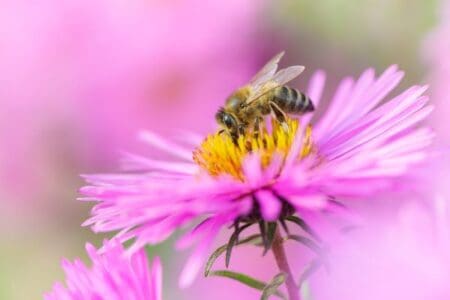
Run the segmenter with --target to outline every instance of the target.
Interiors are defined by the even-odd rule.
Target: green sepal
[[[285,219],[296,224],[300,227],[307,233],[313,237],[315,239],[320,242],[322,242],[322,240],[318,234],[302,219],[296,216],[289,216]]]
[[[212,271],[209,276],[217,276],[232,279],[252,288],[262,291],[268,286],[268,284],[245,274],[231,271],[227,270],[215,270],[217,271]],[[285,295],[281,292],[277,290],[276,291],[276,286],[275,288],[275,292],[271,293],[274,295],[282,299],[286,299]]]
[[[280,218],[279,221],[282,227],[286,234],[290,234],[289,228],[288,227],[286,223],[284,218]]]
[[[205,267],[204,276],[206,277],[209,275],[210,271],[213,266],[215,261],[226,251],[228,244],[225,244],[216,249],[209,257]],[[260,234],[255,234],[239,241],[236,245],[236,246],[249,243],[256,242],[256,243],[261,242],[261,238]]]
[[[285,282],[287,275],[283,272],[278,274],[264,287],[263,292],[260,299],[263,300],[268,300],[271,295],[275,295],[278,291],[278,287],[279,287]]]
[[[261,235],[264,248],[264,250],[268,248],[268,244],[266,232],[266,222],[265,222],[261,220],[261,221],[258,222],[259,227]]]
[[[313,240],[309,238],[303,236],[290,234],[290,235],[287,236],[286,239],[296,241],[302,244],[316,253],[321,257],[323,257],[324,253],[324,252],[320,246]]]
[[[270,250],[275,236],[275,232],[277,228],[277,223],[275,222],[269,222],[267,223],[266,234],[266,240],[267,244],[266,244],[264,249],[263,256]]]
[[[226,246],[226,250],[225,265],[228,269],[230,262],[232,250],[239,238],[239,234],[245,229],[254,224],[250,223],[247,223],[249,224],[246,224],[241,227],[236,227],[235,231],[233,233],[230,237],[228,244]]]

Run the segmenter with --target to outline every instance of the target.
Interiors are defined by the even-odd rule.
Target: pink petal
[[[260,157],[257,153],[253,153],[255,154],[251,154],[246,157],[244,162],[243,163],[243,171],[246,179],[249,186],[254,187],[258,186],[260,182],[262,177],[262,173]]]
[[[152,145],[153,146],[162,150],[165,152],[170,153],[180,158],[190,161],[192,161],[192,151],[184,148],[176,144],[172,143],[158,135],[150,131],[141,131],[138,135],[139,139]]]
[[[273,221],[277,220],[281,211],[282,204],[281,204],[280,200],[275,197],[272,192],[264,190],[259,190],[261,191],[256,192],[256,196],[261,212],[263,218],[268,221]]]
[[[204,238],[197,247],[189,258],[182,271],[179,281],[179,285],[181,288],[185,288],[191,285],[196,277],[206,258],[209,251],[211,245],[219,230],[223,223],[219,218],[216,218],[215,222],[212,223],[209,232],[206,233]]]
[[[317,70],[312,76],[309,82],[308,88],[307,90],[307,94],[313,102],[315,108],[316,110],[319,106],[323,91],[326,79],[326,75],[324,71],[320,70]],[[301,125],[305,125],[309,124],[313,114],[311,113],[301,118]]]
[[[322,194],[306,194],[308,195],[291,196],[287,196],[286,199],[297,209],[310,209],[315,210],[324,208],[327,204],[327,196],[326,196]]]
[[[150,300],[162,300],[162,268],[161,261],[159,257],[156,257],[153,262],[152,270],[151,275],[151,279],[153,295],[153,299]]]

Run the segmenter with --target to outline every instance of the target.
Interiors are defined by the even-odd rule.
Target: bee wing
[[[264,66],[250,81],[250,85],[254,86],[258,86],[261,85],[272,78],[276,72],[278,68],[278,64],[281,59],[284,55],[284,51],[279,53],[275,56],[268,62]]]
[[[278,86],[284,85],[290,81],[297,77],[304,71],[305,67],[303,66],[295,65],[297,66],[291,66],[281,70],[276,73],[271,80],[275,82]]]
[[[284,85],[298,76],[304,71],[305,67],[303,66],[290,66],[290,67],[280,70],[265,82],[257,86],[252,86],[251,93],[246,102],[248,104],[254,101],[262,96],[268,92],[280,86]]]

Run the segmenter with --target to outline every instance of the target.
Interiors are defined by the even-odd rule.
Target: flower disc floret
[[[243,164],[246,157],[252,153],[258,153],[260,158],[262,167],[265,168],[272,162],[274,155],[280,156],[286,158],[291,149],[299,129],[299,120],[288,118],[285,127],[275,120],[272,119],[272,130],[264,128],[261,132],[257,133],[249,131],[239,137],[236,144],[233,140],[230,135],[220,132],[207,136],[200,146],[193,152],[193,160],[204,170],[213,176],[228,174],[237,179],[244,181]],[[308,126],[305,130],[301,150],[297,156],[298,161],[311,153],[313,149],[312,132],[312,127]]]

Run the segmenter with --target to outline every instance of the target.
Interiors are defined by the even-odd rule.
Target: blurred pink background
[[[401,299],[421,300],[426,299],[448,299],[450,292],[450,287],[448,283],[448,276],[450,268],[449,209],[447,201],[441,197],[437,196],[429,202],[429,207],[416,204],[406,204],[395,219],[378,218],[361,230],[347,236],[331,250],[329,257],[330,265],[330,270],[328,274],[322,269],[319,275],[312,278],[310,283],[314,292],[314,299],[342,299],[355,300],[363,299],[367,300],[384,299],[390,300]]]
[[[344,75],[358,75],[365,67],[374,66],[378,71],[395,62],[407,71],[403,85],[429,82],[433,100],[438,106],[431,122],[438,133],[441,145],[449,146],[450,138],[448,129],[450,61],[448,54],[450,47],[450,5],[434,1],[398,0],[377,2],[365,1],[324,0],[318,3],[268,0],[232,1],[80,0],[58,0],[26,1],[0,0],[0,137],[3,143],[0,152],[0,299],[34,299],[50,288],[53,281],[63,277],[58,263],[62,257],[84,257],[85,240],[98,244],[105,236],[96,236],[80,225],[86,218],[90,206],[75,200],[82,182],[78,174],[118,170],[119,153],[124,150],[142,152],[135,138],[136,130],[147,128],[176,138],[183,130],[194,130],[202,134],[214,129],[214,112],[232,90],[247,81],[266,59],[281,50],[287,50],[284,65],[299,63],[308,67],[304,75],[294,82],[301,89],[310,75],[317,67],[327,71],[330,88]],[[176,290],[179,262],[184,254],[172,257],[171,241],[151,251],[162,255],[167,270],[165,274],[165,299],[196,299],[213,287],[215,299],[228,299],[234,295],[256,300],[259,293],[219,279],[200,279],[188,292]],[[270,278],[273,266],[272,257],[257,259],[259,250],[242,248],[233,259],[238,269]],[[308,254],[303,250],[294,247],[290,250],[298,259],[295,264],[299,269]],[[398,224],[396,209],[386,224]],[[450,172],[444,172],[441,186],[445,185]],[[381,256],[391,249],[378,249]],[[364,241],[370,247],[374,241]],[[344,243],[337,249],[347,249]]]

